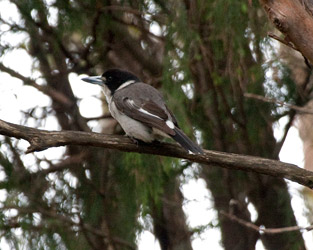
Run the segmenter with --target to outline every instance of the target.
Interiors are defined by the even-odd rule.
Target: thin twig
[[[73,226],[77,226],[79,231],[83,231],[84,230],[100,237],[105,238],[108,236],[105,233],[89,224],[82,222],[84,221],[75,222],[70,216],[66,215],[60,214],[53,210],[47,210],[40,207],[36,209],[27,207],[22,207],[13,205],[11,206],[5,206],[0,209],[2,210],[15,209],[19,211],[19,213],[25,214],[40,213],[44,216],[55,219],[59,221],[64,224],[67,224]],[[113,237],[112,240],[116,243],[125,246],[130,249],[135,250],[136,248],[132,244],[125,240],[118,237]]]
[[[289,112],[289,119],[288,123],[284,126],[284,133],[282,139],[276,144],[275,149],[273,154],[273,158],[276,159],[277,159],[281,150],[282,146],[283,146],[288,134],[290,128],[291,128],[294,121],[296,114],[293,110]]]
[[[301,53],[293,44],[285,39],[283,39],[279,37],[272,33],[268,33],[268,36],[278,41],[291,48],[295,50],[300,52]]]
[[[273,98],[269,98],[259,95],[251,93],[244,93],[244,96],[247,98],[255,99],[261,101],[269,103],[273,103],[279,105],[288,107],[290,109],[300,112],[300,113],[313,114],[313,110],[311,109],[301,107],[287,103],[283,102]]]
[[[106,6],[101,8],[101,11],[105,12],[110,11],[119,11],[123,12],[130,13],[137,16],[144,17],[145,15],[149,15],[152,21],[153,20],[163,23],[165,22],[166,17],[167,16],[156,13],[143,12],[139,10],[131,8],[131,7],[115,5],[110,5],[112,6]]]
[[[306,227],[294,226],[278,228],[266,228],[262,226],[258,226],[252,223],[239,218],[237,216],[227,213],[224,211],[220,211],[220,215],[221,214],[229,219],[238,223],[244,226],[260,233],[269,234],[276,234],[288,232],[297,231],[309,231],[313,230],[313,225],[311,225]]]
[[[61,171],[65,169],[69,169],[73,167],[75,168],[80,163],[89,155],[85,152],[82,152],[76,155],[72,155],[72,156],[61,161],[60,163],[54,164],[46,160],[45,160],[50,166],[49,168],[41,170],[35,173],[32,174],[35,175],[47,175],[54,172]]]
[[[272,33],[268,33],[268,36],[276,40],[293,49],[301,53],[304,59],[305,63],[308,67],[310,70],[312,67],[308,59],[304,56],[302,52],[294,46],[294,44],[286,40],[288,39],[284,38],[286,39],[283,39],[277,36]]]
[[[84,118],[87,122],[93,120],[99,120],[103,119],[114,118],[110,115],[112,114],[104,114],[99,116],[93,117],[88,117],[90,118],[84,117]]]

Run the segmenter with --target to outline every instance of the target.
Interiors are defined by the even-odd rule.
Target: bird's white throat
[[[110,104],[112,97],[111,90],[105,85],[100,86],[103,87],[100,89],[102,89],[104,94],[106,98],[107,103]]]

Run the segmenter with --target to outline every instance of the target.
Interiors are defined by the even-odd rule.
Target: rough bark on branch
[[[260,0],[260,2],[264,8],[268,15],[270,19],[279,31],[280,30],[285,36],[285,40],[287,43],[292,42],[295,46],[303,55],[306,58],[313,64],[313,36],[309,34],[313,34],[313,18],[311,14],[307,11],[305,6],[297,0]]]
[[[194,162],[207,165],[212,165],[234,170],[240,170],[248,172],[253,172],[281,178],[285,178],[313,189],[313,172],[300,168],[295,165],[258,157],[243,155],[206,150],[204,155],[198,155],[188,154],[181,148],[175,144],[167,143],[162,143],[140,144],[138,145],[128,138],[124,136],[100,134],[98,133],[74,131],[49,131],[36,129],[10,123],[0,120],[0,135],[8,136],[26,140],[31,144],[25,153],[45,150],[50,147],[54,147],[70,145],[93,146],[114,149],[127,152],[133,152],[158,155],[180,158]]]

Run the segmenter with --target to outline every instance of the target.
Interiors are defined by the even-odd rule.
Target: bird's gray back
[[[151,86],[147,84],[139,82],[130,85],[125,88],[119,90],[115,92],[114,97],[116,99],[123,99],[126,97],[133,100],[136,104],[137,105],[141,106],[143,102],[149,101],[153,101],[154,102],[163,109],[165,109],[166,111],[165,103],[161,94],[158,90]]]

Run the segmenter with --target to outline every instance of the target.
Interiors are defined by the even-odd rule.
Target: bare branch
[[[96,228],[89,224],[84,223],[81,219],[79,222],[75,222],[72,218],[67,215],[58,213],[55,211],[51,209],[52,210],[47,210],[40,207],[36,208],[23,207],[12,205],[10,206],[5,206],[1,208],[1,210],[14,209],[18,210],[21,214],[41,213],[44,216],[55,219],[61,223],[65,224],[66,225],[76,226],[78,227],[80,231],[86,231],[103,238],[107,238],[108,236],[100,230]],[[116,243],[125,246],[130,249],[136,249],[132,244],[125,240],[118,237],[112,237],[112,240]],[[21,227],[21,224],[15,223],[9,226],[13,228]],[[44,225],[40,225],[40,227],[44,227]]]
[[[258,226],[252,223],[239,218],[237,216],[227,213],[223,211],[220,211],[221,214],[229,219],[238,223],[244,226],[260,233],[269,234],[278,234],[287,232],[298,231],[309,231],[313,230],[313,225],[312,225],[305,227],[294,226],[279,228],[267,228],[260,226]]]
[[[126,152],[133,152],[158,155],[167,156],[184,159],[194,162],[202,164],[207,167],[212,165],[234,170],[242,170],[242,171],[259,173],[281,178],[285,178],[310,188],[313,188],[313,172],[302,169],[295,165],[273,160],[257,157],[205,150],[205,154],[201,155],[188,154],[180,147],[174,144],[166,143],[155,143],[147,144],[143,143],[138,145],[128,138],[124,136],[99,134],[99,133],[72,131],[48,131],[31,128],[6,122],[0,120],[0,134],[11,137],[27,140],[30,144],[27,153],[44,150],[50,147],[54,147],[70,145],[93,146],[114,149]]]
[[[7,67],[3,64],[0,61],[0,71],[6,72],[7,73],[13,77],[14,77],[23,81],[25,85],[28,85],[33,87],[52,98],[54,100],[70,108],[73,104],[71,100],[65,95],[63,93],[56,90],[46,85],[40,85],[35,82],[35,80],[26,77],[15,71],[14,70]]]
[[[269,98],[259,95],[258,95],[251,93],[244,93],[244,97],[254,99],[265,102],[272,103],[279,105],[288,107],[288,108],[299,112],[300,113],[313,114],[313,110],[306,108],[301,107],[287,103],[280,101],[277,100],[273,98]]]

